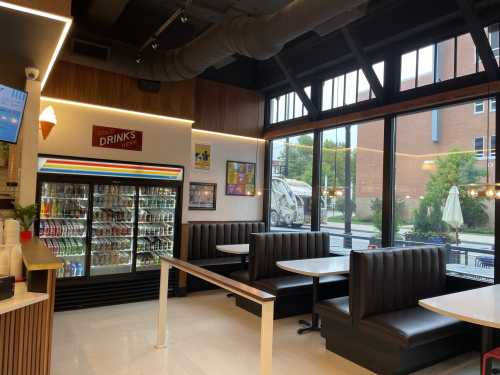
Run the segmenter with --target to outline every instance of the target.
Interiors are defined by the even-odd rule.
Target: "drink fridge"
[[[40,238],[65,265],[57,274],[56,293],[56,306],[58,310],[148,299],[147,295],[153,298],[158,294],[155,290],[159,281],[159,255],[178,256],[178,234],[181,206],[183,171],[182,167],[163,165],[154,165],[56,157],[52,156],[39,156],[38,163],[37,201],[39,212],[36,228]]]

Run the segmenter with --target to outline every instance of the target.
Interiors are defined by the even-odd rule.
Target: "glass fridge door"
[[[39,237],[52,251],[54,255],[62,259],[64,263],[64,267],[58,270],[57,278],[80,277],[85,276],[85,267],[87,248],[87,219],[89,192],[89,185],[83,184],[43,182],[41,187],[40,208]]]
[[[93,205],[90,276],[124,273],[131,272],[132,268],[133,236],[135,220],[135,204],[136,190],[135,186],[107,185],[94,185]]]
[[[177,196],[177,189],[169,187],[147,186],[143,186],[139,188],[139,213],[136,266],[136,271],[144,271],[158,269],[160,264],[159,255],[173,255],[175,224],[175,219]]]

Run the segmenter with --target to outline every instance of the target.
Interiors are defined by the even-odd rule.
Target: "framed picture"
[[[190,182],[189,193],[189,210],[216,210],[216,192],[217,184],[213,183]]]
[[[248,162],[227,161],[226,170],[226,195],[245,196],[255,196],[256,186],[256,164]]]
[[[212,157],[211,148],[212,150],[211,144],[202,144],[194,143],[194,168],[200,170],[205,170],[207,171],[211,169]]]

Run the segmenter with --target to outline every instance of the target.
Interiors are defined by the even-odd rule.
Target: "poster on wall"
[[[256,168],[256,164],[248,162],[227,161],[226,172],[226,195],[249,196],[254,196],[256,188],[255,184]]]
[[[216,210],[216,190],[217,184],[213,183],[191,182],[189,192],[189,210]]]
[[[200,170],[207,170],[207,171],[211,169],[212,155],[211,144],[202,144],[194,143],[194,168]]]
[[[142,131],[133,130],[93,125],[92,134],[92,147],[98,147],[109,148],[133,151],[142,151],[142,140],[143,136]]]

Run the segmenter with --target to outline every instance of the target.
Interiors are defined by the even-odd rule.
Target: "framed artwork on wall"
[[[216,196],[217,184],[213,183],[194,182],[190,182],[189,193],[189,210],[216,210]]]
[[[211,169],[212,159],[212,147],[210,144],[206,144],[194,143],[194,168],[199,170],[203,170],[207,171]]]
[[[226,195],[243,196],[255,196],[256,188],[256,163],[232,161],[227,161],[226,170]]]

